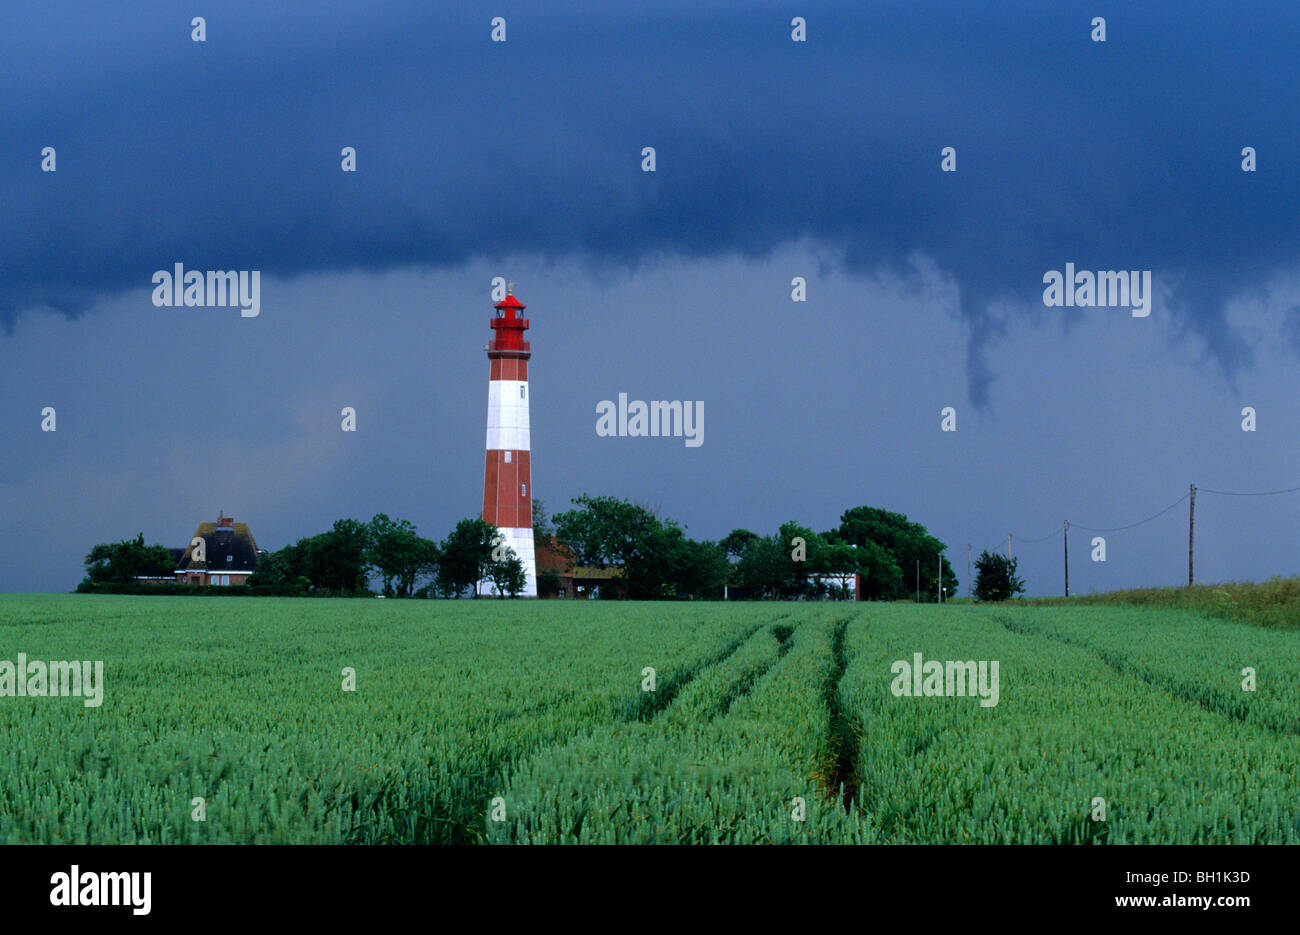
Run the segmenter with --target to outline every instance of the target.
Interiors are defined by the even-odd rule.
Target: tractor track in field
[[[733,688],[729,695],[716,706],[716,710],[707,717],[709,723],[728,715],[734,705],[749,694],[757,683],[773,669],[786,656],[792,645],[790,639],[794,631],[793,627],[773,622],[769,626],[774,637],[778,640],[779,646],[777,656],[770,662],[749,674]]]
[[[486,819],[489,799],[502,788],[511,765],[522,757],[536,756],[551,744],[568,742],[578,732],[569,731],[548,741],[535,744],[521,754],[521,750],[499,751],[485,757],[480,768],[472,774],[454,777],[452,788],[443,790],[421,808],[411,840],[418,843],[485,844],[481,828]],[[746,643],[762,630],[769,629],[780,644],[777,657],[760,671],[746,676],[717,707],[717,713],[707,718],[710,722],[726,715],[734,704],[748,693],[790,650],[795,626],[788,623],[790,614],[785,613],[747,627],[717,652],[699,661],[667,682],[661,681],[654,692],[646,692],[623,718],[624,723],[654,723],[691,682],[735,654]],[[373,797],[368,812],[398,811],[388,800],[386,783]],[[354,828],[346,840],[364,838],[364,822],[362,827]],[[523,711],[515,710],[510,714],[517,717]]]
[[[486,817],[490,798],[502,788],[510,767],[522,757],[536,756],[550,744],[567,742],[578,733],[576,729],[525,748],[495,751],[484,757],[479,769],[470,774],[451,777],[451,787],[438,792],[422,805],[415,819],[415,828],[410,837],[411,843],[482,844],[484,839],[481,829]],[[717,653],[700,661],[666,684],[661,683],[656,692],[647,692],[625,718],[625,722],[652,721],[662,713],[688,684],[705,671],[730,657],[755,634],[765,627],[778,627],[780,621],[789,616],[785,614],[749,627]],[[404,811],[388,801],[390,782],[385,781],[363,812],[376,814]],[[342,843],[350,843],[364,839],[366,821],[351,830]],[[517,717],[528,711],[554,705],[552,700],[509,711],[507,717]]]
[[[769,628],[780,644],[775,658],[749,674],[735,685],[731,691],[700,718],[703,724],[710,724],[729,714],[732,706],[747,695],[758,681],[775,667],[784,657],[792,646],[790,640],[795,628],[777,622],[788,618],[789,614],[783,614],[772,620],[751,629],[746,636],[728,651],[697,667],[686,677],[679,680],[674,689],[672,697],[661,706],[657,706],[651,718],[641,723],[651,722],[666,711],[674,698],[696,678],[735,655],[746,643],[761,631]],[[585,809],[578,817],[569,834],[574,840],[578,840],[587,814]]]
[[[1008,617],[1000,615],[995,619],[1007,630],[1020,636],[1036,636],[1081,650],[1107,665],[1117,673],[1133,677],[1155,689],[1163,691],[1183,702],[1195,705],[1214,715],[1231,719],[1246,725],[1264,729],[1282,736],[1300,736],[1300,717],[1282,726],[1271,719],[1252,720],[1248,718],[1249,706],[1244,700],[1239,704],[1217,704],[1191,695],[1174,680],[1160,675],[1142,664],[1126,658],[1120,654],[1096,647],[1060,634],[1038,630],[1016,623]]]
[[[643,693],[626,720],[646,722],[652,721],[664,712],[683,689],[701,674],[734,655],[756,632],[776,621],[769,621],[748,627],[740,637],[727,644],[721,651],[696,663],[670,680],[658,682],[655,691]]]
[[[845,709],[839,690],[847,665],[844,644],[849,619],[837,622],[832,638],[833,665],[825,686],[825,697],[830,716],[830,746],[835,758],[833,766],[826,782],[826,792],[829,797],[840,801],[847,815],[856,807],[861,781],[858,760],[860,746],[857,728],[851,713]]]

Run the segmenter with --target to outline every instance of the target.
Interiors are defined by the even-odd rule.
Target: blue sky
[[[0,8],[0,30],[11,39],[0,81],[0,517],[25,531],[0,541],[0,590],[70,589],[91,543],[135,534],[176,546],[220,507],[249,522],[261,545],[275,548],[345,516],[402,515],[436,538],[479,506],[492,276],[512,279],[533,323],[533,490],[554,511],[585,491],[647,501],[709,539],[741,526],[767,533],[789,518],[825,529],[863,502],[907,513],[944,539],[965,588],[964,550],[1046,535],[1061,523],[1117,527],[1157,512],[1195,484],[1223,490],[1270,490],[1299,484],[1300,135],[1295,118],[1300,7],[1278,4],[965,4],[537,4],[320,3],[290,10],[227,2],[179,13],[172,3],[16,4]],[[1198,573],[1207,581],[1295,572],[1300,497],[1230,498],[1198,497]],[[1107,563],[1089,562],[1086,537],[1071,535],[1074,590],[1176,582],[1186,575],[1186,509],[1109,538]],[[1146,319],[1119,308],[1046,308],[1041,277],[1069,262],[1086,269],[1152,270],[1156,298]],[[705,401],[706,443],[596,436],[594,405],[617,396]],[[193,269],[260,269],[263,311],[153,307],[151,275],[179,261]],[[1060,538],[1017,550],[1032,593],[1060,591]],[[339,432],[341,406],[358,408],[358,433]],[[958,410],[958,432],[939,432],[941,407]],[[206,16],[207,42],[191,42],[190,16]],[[341,147],[356,147],[358,172],[340,172]],[[42,407],[57,408],[58,432],[40,432]],[[507,42],[490,42],[492,16],[507,18]],[[808,302],[790,301],[792,277],[807,278]],[[1258,432],[1241,432],[1241,407],[1257,409]],[[56,147],[57,172],[40,172],[42,147]],[[657,172],[641,172],[641,147],[656,147]],[[807,20],[807,43],[789,40],[794,15]],[[1259,171],[1241,172],[1242,147],[1255,147]],[[956,148],[957,172],[940,172],[942,147]],[[1096,15],[1106,16],[1107,42],[1089,39]]]

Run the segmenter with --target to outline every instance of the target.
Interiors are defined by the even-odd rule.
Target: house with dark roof
[[[183,549],[175,572],[177,584],[190,585],[232,586],[245,584],[248,578],[256,569],[261,553],[246,523],[236,522],[222,513],[216,522],[201,522],[196,530],[189,545]],[[200,550],[196,539],[204,543]]]

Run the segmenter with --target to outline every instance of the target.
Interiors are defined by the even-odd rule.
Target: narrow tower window
[[[520,398],[522,399],[526,398],[525,394],[526,388],[524,385],[521,385],[519,389],[520,389]]]
[[[527,496],[527,483],[521,483],[521,496]]]
[[[504,463],[511,463],[512,457],[512,452],[508,450],[504,452]]]

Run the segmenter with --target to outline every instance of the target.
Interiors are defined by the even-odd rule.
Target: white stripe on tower
[[[533,531],[531,527],[524,528],[514,527],[501,527],[500,532],[505,544],[518,556],[524,568],[526,579],[524,590],[520,592],[520,597],[536,597],[536,571],[535,567]]]
[[[486,444],[487,450],[530,450],[529,411],[527,396],[527,380],[504,380],[492,379],[489,385],[488,414]]]

